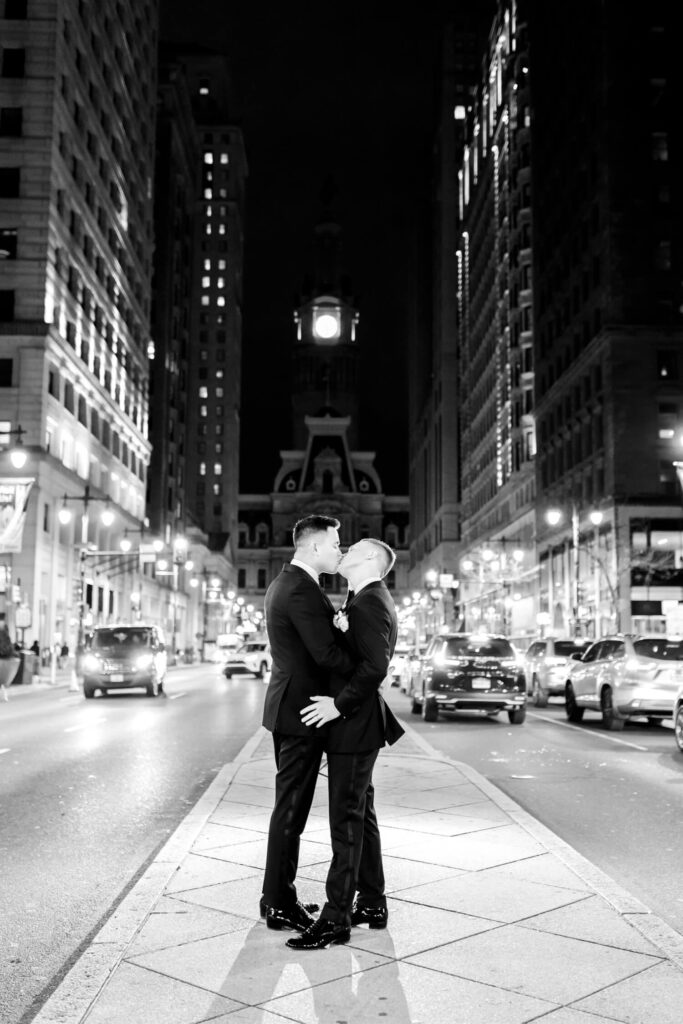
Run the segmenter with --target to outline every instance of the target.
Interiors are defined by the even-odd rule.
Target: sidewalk
[[[289,950],[284,943],[291,933],[269,931],[257,916],[274,772],[270,735],[259,729],[234,762],[226,765],[34,1020],[34,1024],[278,1024],[366,1024],[520,1024],[531,1021],[552,1024],[679,1024],[683,1014],[683,938],[471,768],[441,756],[411,728],[396,747],[381,752],[375,772],[376,800],[383,839],[390,914],[386,931],[353,928],[350,944],[312,952]],[[298,881],[301,900],[322,902],[329,857],[326,786],[321,783],[302,846]]]

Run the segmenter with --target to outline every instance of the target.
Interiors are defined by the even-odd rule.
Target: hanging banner
[[[29,495],[34,479],[0,478],[0,554],[21,552],[22,546],[22,539]]]

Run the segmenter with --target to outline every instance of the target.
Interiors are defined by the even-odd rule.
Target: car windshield
[[[151,643],[151,634],[149,630],[122,627],[99,630],[93,634],[91,646],[95,649],[102,648],[111,648],[135,646],[148,647]]]
[[[483,657],[506,658],[514,657],[514,651],[509,642],[504,639],[485,637],[464,637],[449,638],[441,652],[446,658],[461,657]]]
[[[569,657],[575,653],[582,653],[586,648],[586,643],[579,643],[569,640],[554,640],[554,649],[555,655]]]
[[[248,643],[239,648],[239,653],[250,653],[256,651],[261,651],[265,650],[265,644],[261,643]]]
[[[634,649],[637,654],[642,656],[659,660],[683,661],[683,640],[674,640],[663,637],[661,638],[642,639],[634,641]]]

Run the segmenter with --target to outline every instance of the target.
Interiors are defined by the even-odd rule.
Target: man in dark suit
[[[355,663],[332,626],[334,608],[319,586],[318,577],[321,572],[336,574],[341,556],[338,533],[339,521],[328,516],[312,515],[297,521],[293,533],[295,551],[293,559],[270,585],[265,596],[266,626],[273,659],[271,674],[264,705],[263,725],[272,732],[277,770],[275,803],[270,822],[263,890],[260,910],[270,928],[304,930],[314,922],[309,910],[318,910],[316,905],[305,907],[298,901],[295,883],[301,835],[305,827],[312,801],[323,752],[324,732],[303,723],[299,712],[309,702],[311,693],[328,693],[331,672],[342,678],[350,675]]]
[[[326,882],[326,902],[316,923],[286,944],[296,949],[319,949],[349,941],[351,924],[367,923],[372,928],[385,928],[388,918],[379,829],[374,808],[373,768],[380,748],[399,739],[404,731],[382,698],[380,688],[388,673],[397,638],[397,618],[395,605],[383,580],[395,562],[395,553],[382,541],[366,538],[353,545],[341,561],[338,571],[347,578],[353,595],[346,606],[347,629],[345,636],[350,652],[358,660],[352,676],[346,679],[334,673],[330,685],[330,695],[316,695],[301,713],[303,723],[320,727],[331,721],[326,743],[332,859]],[[337,617],[337,623],[343,628],[344,620]]]

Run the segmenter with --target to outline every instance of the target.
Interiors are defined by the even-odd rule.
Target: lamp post
[[[570,557],[571,628],[574,637],[579,637],[581,632],[580,619],[580,512],[576,501],[572,500],[570,512],[571,532],[570,547],[569,551]],[[596,550],[593,556],[595,564],[602,565],[597,551],[599,532],[599,527],[604,517],[600,510],[594,509],[589,512],[588,517],[591,523],[595,528],[595,542]],[[564,517],[563,511],[559,508],[551,508],[546,513],[546,520],[550,526],[555,527],[561,523]],[[599,587],[596,586],[595,601],[595,627],[597,632],[599,609]],[[552,550],[549,550],[549,569],[551,582],[553,577],[552,556]],[[550,592],[554,590],[552,582],[548,585]],[[551,628],[554,618],[551,607]],[[555,600],[552,593],[551,600]]]
[[[66,526],[71,520],[72,514],[68,506],[68,502],[82,502],[83,510],[81,521],[81,537],[79,554],[78,626],[75,662],[70,687],[71,691],[78,690],[78,677],[84,642],[85,584],[85,571],[88,543],[89,517],[89,505],[94,502],[102,502],[106,505],[100,515],[101,522],[108,527],[113,524],[115,517],[109,498],[93,496],[90,491],[90,486],[86,484],[82,495],[63,495],[61,508],[58,514],[59,522]]]
[[[4,429],[0,435],[0,451],[8,453],[11,466],[16,470],[21,470],[25,467],[28,457],[28,451],[25,447],[22,439],[26,431],[18,424],[16,428]],[[7,624],[9,627],[9,608],[16,608],[15,600],[11,600],[13,583],[11,556],[13,552],[20,549],[9,542],[5,551],[8,561],[0,566],[3,579],[3,588],[0,592],[0,607],[4,606],[8,619]],[[18,511],[20,501],[24,501],[28,494],[29,483],[25,481],[17,481],[13,488],[10,501]],[[23,485],[26,489],[26,496],[22,497],[20,491]],[[17,438],[13,443],[10,438]]]

